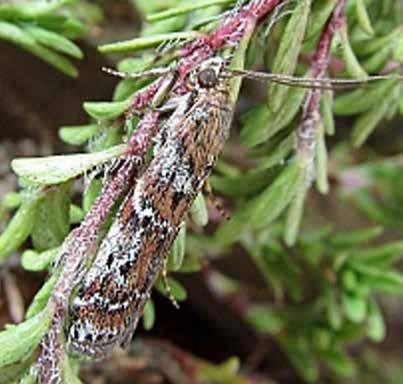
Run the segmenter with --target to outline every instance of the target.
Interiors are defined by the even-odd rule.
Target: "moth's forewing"
[[[187,104],[177,108],[184,112],[169,119],[164,127],[165,135],[150,163],[120,207],[117,217],[102,242],[93,263],[73,299],[70,310],[70,322],[67,332],[70,349],[82,355],[98,358],[107,356],[115,346],[124,344],[132,336],[155,281],[164,265],[166,255],[174,240],[180,225],[210,173],[227,137],[232,118],[232,108],[227,85],[222,83],[220,87],[208,89],[195,89],[191,96],[185,99]]]

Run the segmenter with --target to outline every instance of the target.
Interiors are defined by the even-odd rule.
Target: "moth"
[[[165,266],[167,254],[181,225],[195,198],[205,183],[228,136],[233,114],[233,107],[230,99],[228,78],[221,75],[225,68],[225,61],[219,57],[213,57],[204,61],[189,74],[188,81],[189,92],[180,96],[175,110],[162,127],[159,141],[154,149],[154,156],[122,203],[115,219],[101,243],[93,262],[78,288],[77,292],[70,305],[69,314],[70,323],[67,328],[68,347],[72,351],[91,358],[107,357],[116,345],[126,345],[131,338],[156,279]]]
[[[361,81],[346,79],[315,79],[263,73],[245,70],[233,70],[228,68],[224,59],[218,56],[205,60],[190,72],[187,81],[188,92],[165,102],[163,109],[173,103],[177,108],[162,126],[154,147],[154,156],[125,198],[114,221],[102,242],[92,264],[80,285],[70,307],[70,323],[67,330],[68,346],[74,353],[93,358],[107,357],[116,345],[125,346],[131,339],[156,279],[165,269],[167,254],[190,207],[205,183],[228,136],[233,114],[233,108],[229,91],[229,80],[235,75],[260,80],[268,80],[287,85],[324,89],[353,86],[391,77],[385,76],[373,76]],[[108,72],[119,75],[117,71]]]

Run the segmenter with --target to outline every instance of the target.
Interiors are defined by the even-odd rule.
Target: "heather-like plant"
[[[255,297],[253,287],[211,268],[206,271],[213,294],[230,305],[262,337],[269,337],[280,346],[304,380],[314,382],[320,379],[321,367],[326,366],[324,375],[332,377],[354,377],[358,359],[348,354],[348,346],[360,340],[382,341],[387,331],[376,293],[399,294],[403,291],[403,276],[394,265],[403,255],[403,243],[399,239],[403,228],[402,193],[403,167],[398,144],[390,156],[369,152],[367,141],[376,129],[402,112],[402,81],[397,77],[403,60],[402,8],[398,1],[354,0],[305,0],[291,1],[253,0],[243,5],[254,7],[258,17],[247,22],[240,3],[231,0],[169,1],[132,1],[145,20],[140,37],[99,46],[103,54],[121,53],[125,57],[116,64],[119,71],[131,74],[185,62],[192,68],[195,58],[214,46],[218,54],[228,56],[234,72],[252,68],[285,76],[296,76],[317,80],[323,88],[291,86],[270,82],[253,84],[263,95],[240,116],[239,131],[232,130],[230,144],[220,159],[211,178],[212,189],[220,195],[230,214],[230,220],[216,219],[217,209],[200,193],[169,252],[168,269],[179,273],[196,273],[213,258],[228,257],[235,248],[252,261],[262,277],[264,297]],[[85,147],[85,152],[77,154],[13,160],[12,167],[20,182],[20,191],[8,194],[2,198],[3,207],[16,211],[0,237],[0,260],[5,263],[11,254],[21,251],[21,266],[28,271],[48,271],[48,277],[27,310],[24,322],[10,326],[0,333],[0,382],[43,382],[50,359],[58,371],[58,382],[78,383],[79,360],[65,349],[64,324],[69,321],[66,310],[80,271],[90,263],[93,253],[109,226],[128,187],[125,182],[135,171],[124,161],[128,154],[147,156],[152,141],[139,141],[144,115],[137,112],[147,107],[150,89],[158,82],[158,77],[127,77],[117,83],[112,101],[86,101],[83,107],[90,117],[87,125],[60,128],[60,137],[64,142]],[[14,42],[69,75],[76,76],[76,69],[64,55],[80,58],[83,54],[71,40],[86,33],[79,18],[98,13],[86,1],[35,1],[0,5],[0,38]],[[309,200],[319,192],[323,201],[331,200],[367,216],[370,221],[369,227],[349,230],[325,215]],[[187,356],[196,368],[193,373],[201,383],[253,382],[238,375],[238,365],[233,359],[219,367]],[[390,75],[385,79],[352,89],[335,91],[320,81],[328,77],[362,80],[372,75]],[[168,277],[169,290],[177,301],[186,300],[186,291],[178,279]],[[150,330],[155,320],[154,305],[151,298],[144,307],[143,326]],[[71,189],[74,180],[84,180],[80,206],[73,203]],[[224,28],[225,20],[234,20],[247,26],[241,33]],[[231,85],[233,103],[244,94],[239,91],[240,77],[234,76]],[[235,161],[231,147],[242,148],[242,161]],[[393,240],[377,240],[383,232],[393,231]],[[155,287],[160,293],[168,295],[160,278]],[[230,298],[243,297],[243,306],[235,306]],[[347,130],[348,136],[339,134],[339,129]],[[339,117],[343,117],[344,126],[339,125]]]

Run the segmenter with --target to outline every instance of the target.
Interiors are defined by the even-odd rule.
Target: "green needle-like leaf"
[[[39,200],[39,196],[33,196],[21,205],[8,224],[5,230],[0,234],[0,260],[15,250],[27,239],[31,232],[35,221],[35,217]]]
[[[375,33],[371,24],[371,21],[368,14],[365,4],[363,0],[356,0],[356,10],[358,23],[360,27],[368,36],[372,37]]]
[[[200,36],[200,32],[194,31],[185,31],[181,32],[175,32],[157,35],[147,36],[125,41],[103,45],[98,48],[103,53],[126,52],[131,52],[157,46],[162,43],[168,41],[183,40],[195,38]]]
[[[22,360],[28,356],[36,347],[49,326],[51,319],[49,315],[46,311],[44,311],[18,325],[9,327],[0,333],[0,343],[1,347],[0,352],[0,369],[14,363]]]
[[[41,158],[22,158],[13,160],[11,165],[15,173],[21,177],[23,177],[34,184],[58,184],[81,175],[95,166],[100,165],[108,161],[116,158],[125,153],[126,145],[121,145],[115,146],[103,151],[86,154],[80,154],[53,156]]]
[[[60,248],[56,246],[56,248],[45,251],[41,253],[36,252],[33,250],[26,250],[22,255],[21,263],[24,269],[31,271],[41,271],[49,267],[52,262],[54,261],[58,254]]]
[[[79,59],[83,57],[83,53],[78,46],[66,38],[61,35],[51,31],[31,25],[24,25],[23,28],[39,43],[52,49]]]
[[[186,246],[186,226],[185,222],[182,222],[179,231],[175,240],[172,246],[168,261],[168,269],[174,271],[179,270],[183,262],[185,256]]]
[[[153,301],[150,298],[146,303],[144,309],[142,319],[143,323],[143,327],[147,330],[153,329],[152,328],[155,322],[155,309]]]
[[[288,22],[272,67],[272,72],[275,73],[290,75],[294,74],[308,20],[311,4],[311,0],[300,0],[296,6]],[[284,100],[288,88],[278,84],[270,83],[268,87],[267,98],[267,104],[269,109],[275,112],[278,111]]]
[[[235,2],[235,0],[201,0],[182,4],[177,8],[173,8],[160,12],[151,14],[147,16],[147,21],[152,22],[165,19],[176,16],[188,13],[195,10],[223,4],[223,5]]]
[[[81,145],[83,144],[98,132],[99,128],[98,124],[89,124],[85,125],[66,127],[61,127],[59,130],[59,136],[65,143],[77,145]]]
[[[208,212],[206,204],[206,202],[202,193],[199,193],[196,198],[190,210],[190,215],[192,219],[196,224],[200,226],[204,226],[208,224]]]

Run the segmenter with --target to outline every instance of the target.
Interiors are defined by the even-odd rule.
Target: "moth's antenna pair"
[[[234,69],[226,68],[223,73],[223,77],[234,77],[238,76],[261,81],[271,81],[280,84],[290,86],[296,86],[304,88],[319,89],[329,89],[329,90],[350,88],[359,85],[367,84],[381,80],[395,79],[403,82],[403,76],[395,74],[389,75],[377,75],[365,77],[361,79],[339,79],[321,78],[297,77],[289,75],[268,73],[242,69]],[[161,76],[173,72],[175,69],[166,67],[154,68],[140,72],[129,73],[103,67],[102,70],[109,74],[122,78],[131,78],[135,79],[152,76]]]

